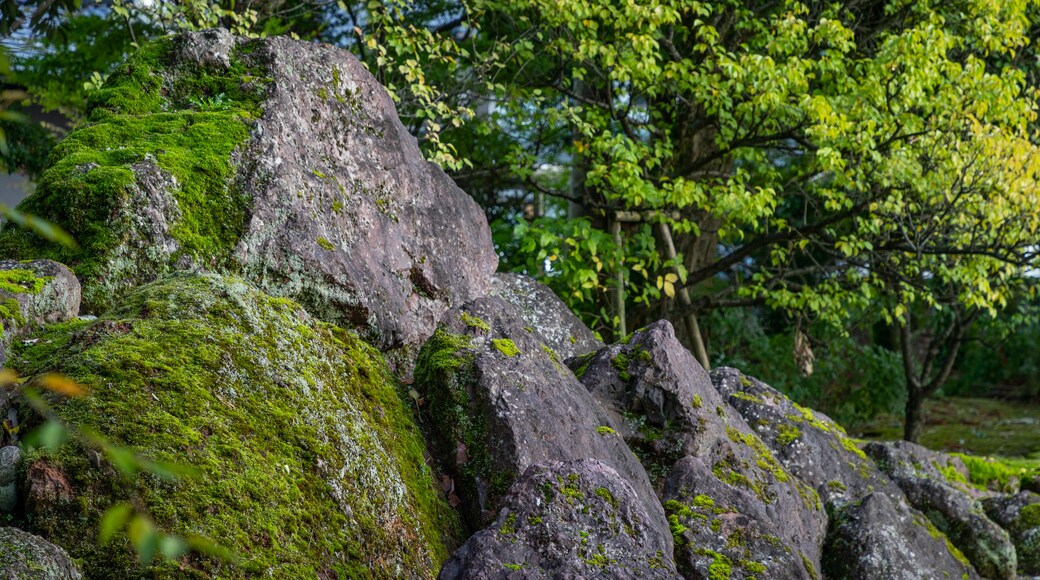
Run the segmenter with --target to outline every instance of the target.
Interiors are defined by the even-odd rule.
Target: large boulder
[[[37,536],[12,527],[0,527],[0,578],[7,580],[79,580],[82,576],[65,551]]]
[[[872,492],[888,493],[897,503],[902,501],[900,489],[882,473],[860,448],[859,444],[850,438],[842,427],[821,413],[799,405],[768,385],[733,368],[721,367],[711,371],[711,379],[716,389],[755,430],[785,468],[812,487],[820,494],[824,502],[857,500]]]
[[[454,490],[472,528],[480,529],[498,511],[499,501],[514,481],[532,464],[548,461],[563,461],[594,458],[614,468],[632,487],[652,519],[646,523],[668,534],[664,511],[642,466],[617,432],[618,426],[599,406],[590,393],[578,382],[556,353],[527,328],[516,309],[498,297],[481,298],[447,314],[443,325],[421,350],[415,373],[415,388],[427,408],[434,444],[454,480]]]
[[[906,513],[888,494],[877,492],[868,494],[858,500],[842,504],[835,502],[823,563],[823,576],[831,580],[945,580],[951,578],[980,578],[964,556],[926,517],[918,513]]]
[[[151,461],[181,464],[197,472],[171,480],[149,474],[127,477],[125,456],[69,443],[54,452],[34,452],[27,460],[23,526],[66,549],[92,578],[275,577],[432,577],[457,543],[458,521],[426,467],[423,438],[379,352],[350,332],[315,320],[294,302],[265,295],[241,279],[213,275],[176,274],[133,291],[99,319],[49,326],[35,343],[16,345],[12,361],[24,377],[57,371],[83,385],[90,395],[54,404],[58,416],[78,429],[91,431]],[[166,532],[186,537],[201,535],[236,555],[234,562],[198,554],[142,569],[125,539],[98,546],[100,516],[117,501],[129,501]]]
[[[677,565],[686,578],[708,578],[724,567],[739,575],[785,578],[812,578],[819,569],[820,552],[826,529],[826,517],[816,492],[800,482],[778,463],[772,453],[738,413],[716,391],[707,373],[677,339],[670,323],[662,320],[634,333],[626,343],[608,346],[591,355],[570,360],[582,382],[621,427],[622,434],[660,484],[676,544]]]
[[[896,442],[871,442],[863,449],[875,462],[903,491],[910,504],[923,513],[964,553],[981,575],[988,578],[1014,578],[1016,574],[1016,551],[1008,532],[988,518],[977,498],[981,493],[967,484],[967,469],[960,459],[927,449],[914,443],[900,441]]]
[[[18,497],[17,490],[18,470],[22,457],[21,449],[14,445],[0,446],[0,514],[8,514],[16,509]]]
[[[670,544],[667,532],[649,524],[653,519],[632,487],[612,468],[597,460],[587,459],[567,462],[549,462],[532,465],[512,487],[503,502],[497,520],[473,536],[447,562],[439,575],[442,580],[513,578],[640,578],[655,579],[678,578],[669,554]]]
[[[1029,491],[1022,491],[1013,495],[999,495],[982,500],[985,511],[990,518],[1009,532],[1015,545],[1017,561],[1017,571],[1020,576],[1040,576],[1040,495]]]
[[[517,308],[526,324],[535,330],[545,343],[565,360],[595,351],[603,347],[603,343],[595,335],[563,302],[550,288],[525,275],[513,273],[496,273],[492,280],[491,294],[505,300]]]
[[[32,260],[28,261],[2,260],[0,264],[0,366],[4,364],[11,341],[18,335],[46,324],[67,321],[77,316],[80,308],[81,292],[80,283],[72,272],[62,264],[48,260]],[[4,415],[4,402],[0,399],[0,418]]]
[[[918,568],[923,577],[945,577],[942,572],[950,572],[950,560],[945,556],[933,562],[933,555],[950,552],[964,557],[942,532],[909,504],[901,488],[884,474],[841,426],[821,413],[801,406],[766,384],[735,369],[723,367],[710,372],[714,387],[755,430],[783,466],[794,476],[817,491],[831,515],[828,535],[822,552],[832,560],[823,564],[829,578],[883,578],[888,573],[913,575]],[[876,497],[861,509],[868,496]],[[882,564],[878,562],[879,554],[888,559]],[[965,568],[959,564],[953,568]]]
[[[402,126],[389,95],[350,53],[327,45],[280,38],[247,40],[218,29],[161,39],[143,47],[90,98],[87,121],[53,150],[52,165],[21,209],[64,227],[80,245],[75,251],[47,244],[24,229],[9,227],[0,236],[0,255],[21,258],[53,257],[71,265],[82,280],[85,307],[98,314],[128,290],[175,269],[212,269],[240,274],[269,294],[293,298],[322,320],[357,329],[381,349],[421,344],[448,308],[487,293],[498,262],[482,210],[439,169],[424,161],[415,139]]]

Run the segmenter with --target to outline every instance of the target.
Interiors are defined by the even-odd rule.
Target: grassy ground
[[[1040,462],[1040,403],[1024,403],[975,398],[945,398],[925,402],[925,425],[922,443],[932,449],[1011,458],[1023,458]],[[848,426],[849,434],[864,439],[879,440],[901,439],[903,430],[901,417],[885,415],[863,425]]]

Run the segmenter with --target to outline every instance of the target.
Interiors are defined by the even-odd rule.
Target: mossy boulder
[[[711,370],[711,379],[716,389],[756,432],[784,467],[819,493],[824,503],[855,501],[872,492],[887,492],[897,503],[903,502],[901,490],[879,470],[860,448],[860,444],[848,436],[844,428],[822,413],[801,406],[770,386],[733,368],[722,367]]]
[[[1013,495],[999,495],[982,500],[986,515],[1009,532],[1016,548],[1018,576],[1040,576],[1040,495],[1029,491],[1022,491]]]
[[[61,322],[76,317],[80,309],[81,292],[80,283],[72,272],[64,265],[48,260],[32,260],[28,261],[0,260],[0,366],[4,363],[9,345],[15,336],[48,323]],[[0,416],[4,415],[4,397],[0,393]]]
[[[528,276],[522,274],[501,272],[495,274],[492,280],[491,294],[500,297],[517,308],[527,326],[539,335],[546,345],[553,349],[563,360],[597,351],[605,345],[596,336],[567,306],[550,288]]]
[[[792,476],[777,460],[742,417],[716,391],[709,376],[678,340],[669,321],[658,321],[632,334],[624,343],[611,345],[589,356],[569,360],[584,385],[615,418],[624,437],[661,488],[675,543],[676,562],[682,574],[692,578],[717,576],[727,568],[735,577],[812,578],[819,566],[820,551],[826,528],[826,517],[816,492]]]
[[[440,575],[440,580],[507,578],[680,579],[671,560],[667,533],[648,524],[652,520],[634,489],[611,467],[595,459],[537,463],[528,468],[511,489],[496,518],[488,527],[472,536],[447,562]]]
[[[56,407],[60,418],[153,460],[189,466],[198,473],[169,480],[152,475],[126,476],[107,456],[70,442],[53,453],[33,452],[26,462],[50,472],[50,478],[28,477],[27,496],[52,498],[28,504],[21,525],[66,548],[83,566],[84,574],[95,578],[272,577],[431,577],[457,541],[457,520],[435,485],[425,461],[423,440],[380,353],[349,331],[315,320],[293,301],[267,296],[242,280],[214,275],[175,274],[131,292],[98,320],[49,326],[35,344],[19,346],[12,361],[24,377],[57,371],[87,387],[88,396],[64,401]],[[233,561],[196,554],[141,570],[127,541],[98,545],[99,518],[114,502],[127,499],[150,516],[160,528],[176,535],[206,537],[237,556]],[[33,486],[43,479],[68,483],[62,494],[35,493]]]
[[[929,520],[919,513],[906,511],[886,493],[877,492],[868,494],[858,500],[840,504],[840,500],[831,504],[832,512],[823,564],[823,577],[833,580],[864,580],[873,579],[912,580],[978,579],[978,575],[964,556]]]
[[[89,99],[87,121],[57,146],[36,191],[19,207],[65,228],[80,245],[75,250],[48,244],[23,229],[9,227],[0,234],[0,257],[56,259],[72,266],[83,282],[85,309],[99,314],[133,288],[177,269],[206,269],[241,275],[269,294],[294,298],[321,320],[356,329],[382,349],[416,346],[431,334],[444,310],[487,293],[497,260],[483,211],[443,173],[423,159],[415,139],[403,128],[388,94],[350,53],[330,46],[282,38],[244,40],[219,29],[159,39],[144,46]]]
[[[82,576],[65,551],[41,538],[18,529],[9,527],[0,527],[0,576],[6,580],[79,580]]]
[[[983,493],[968,484],[968,469],[959,458],[931,450],[910,442],[870,442],[863,450],[903,491],[910,505],[920,511],[964,553],[981,575],[988,578],[1015,578],[1017,563],[1016,551],[1009,533],[987,517],[978,499]]]
[[[667,532],[666,516],[642,466],[617,432],[617,426],[560,360],[558,354],[525,328],[517,309],[498,297],[481,298],[449,312],[435,335],[422,347],[415,373],[415,388],[426,403],[422,409],[430,428],[432,444],[454,480],[455,492],[471,529],[480,529],[498,512],[499,502],[515,480],[532,464],[547,461],[565,461],[594,458],[612,467],[633,487],[651,518],[647,523]]]

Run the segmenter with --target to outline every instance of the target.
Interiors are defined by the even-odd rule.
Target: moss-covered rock
[[[49,258],[71,265],[84,282],[84,305],[98,312],[109,306],[116,296],[179,266],[215,265],[226,261],[244,227],[247,199],[232,185],[238,163],[235,154],[249,136],[253,122],[259,115],[266,84],[263,71],[248,58],[248,46],[234,49],[226,68],[176,58],[182,39],[164,38],[144,46],[90,98],[88,121],[56,146],[36,191],[19,206],[23,211],[45,218],[63,227],[78,242],[76,249],[47,243],[25,228],[9,226],[0,235],[0,255],[17,258]]]
[[[616,432],[616,425],[550,349],[541,342],[538,336],[525,330],[518,309],[497,296],[478,299],[448,313],[437,332],[421,349],[415,373],[415,389],[427,403],[422,410],[429,423],[432,447],[454,481],[459,506],[470,528],[477,531],[493,518],[506,491],[527,468],[538,462],[596,458],[617,471],[635,490],[651,520],[646,523],[667,532],[666,516],[642,466]]]
[[[11,340],[17,335],[38,327],[44,324],[65,321],[75,317],[79,312],[81,296],[80,283],[72,272],[64,265],[48,260],[17,261],[13,260],[0,260],[0,366],[4,363]],[[0,417],[5,415],[5,397],[0,393]]]
[[[24,526],[69,550],[90,577],[124,578],[143,574],[158,577],[431,577],[457,541],[457,521],[435,485],[424,460],[424,443],[380,354],[348,331],[316,321],[290,300],[269,297],[238,279],[209,275],[177,274],[135,290],[95,323],[75,322],[50,326],[34,345],[21,345],[14,361],[24,376],[55,370],[83,384],[90,396],[65,402],[57,408],[62,419],[134,449],[149,459],[188,465],[199,473],[169,481],[149,475],[126,478],[98,455],[71,443],[45,459],[69,482],[72,498],[35,506],[25,516]],[[98,518],[113,502],[125,499],[146,510],[161,528],[175,534],[205,536],[239,556],[235,563],[195,554],[140,571],[131,548],[119,540],[101,548],[97,543]],[[28,462],[42,459],[39,451]]]
[[[0,526],[0,576],[6,580],[78,580],[82,576],[64,550],[36,536],[14,528]]]
[[[440,316],[451,307],[487,293],[497,260],[484,213],[444,172],[424,160],[416,142],[397,117],[392,100],[371,74],[347,50],[285,38],[244,39],[218,29],[160,39],[144,46],[90,98],[88,120],[54,149],[48,170],[20,209],[47,219],[66,229],[80,245],[75,250],[48,244],[24,229],[6,228],[0,235],[0,255],[19,259],[47,257],[69,264],[83,280],[85,309],[99,314],[127,291],[174,270],[194,269],[239,274],[268,294],[293,298],[319,319],[356,330],[383,349],[409,351],[431,335]]]

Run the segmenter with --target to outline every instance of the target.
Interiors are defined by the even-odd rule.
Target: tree
[[[506,162],[461,150],[461,156],[480,159],[460,179],[504,175],[493,190],[546,195],[580,205],[590,218],[517,221],[515,248],[535,258],[511,262],[535,274],[542,260],[552,261],[544,277],[580,310],[595,312],[604,286],[628,286],[637,324],[657,315],[688,321],[686,336],[697,352],[696,315],[718,307],[758,304],[842,325],[852,312],[875,310],[878,317],[911,330],[907,311],[916,303],[941,312],[951,339],[980,312],[997,312],[1024,286],[1025,274],[1035,263],[1037,150],[1031,137],[1036,89],[1013,63],[1026,44],[1034,5],[1024,2],[985,6],[974,3],[847,2],[841,5],[809,2],[656,2],[635,4],[588,0],[568,3],[566,11],[546,0],[471,3],[472,21],[483,23],[479,32],[513,48],[489,88],[500,113],[478,121]],[[919,364],[913,349],[904,349],[910,396],[907,437],[916,437],[920,402],[946,380],[943,353],[956,357],[956,339],[948,349],[926,349]],[[549,163],[565,168],[554,175],[581,175],[582,183],[553,183],[539,168]],[[626,234],[616,248],[608,232],[613,222]],[[681,302],[683,289],[695,294],[685,307]]]
[[[845,2],[655,0],[641,3],[577,0],[562,4],[548,0],[449,2],[310,3],[325,11],[313,34],[354,49],[396,97],[406,124],[420,137],[428,154],[503,219],[496,228],[504,265],[538,275],[603,332],[664,317],[683,322],[686,341],[707,367],[707,349],[697,321],[713,309],[756,305],[841,327],[852,313],[865,313],[913,331],[929,308],[943,313],[930,321],[969,321],[979,312],[996,313],[1027,285],[1025,274],[1035,263],[1036,205],[1035,72],[1024,58],[1037,7],[1032,0],[1000,3],[856,0]],[[915,406],[944,380],[942,358],[955,347],[915,363],[917,350],[906,347],[906,371]],[[222,17],[256,30],[251,16],[224,8]],[[127,23],[167,20],[137,13]],[[170,6],[216,6],[224,4],[191,1]],[[532,206],[532,221],[517,215]]]

